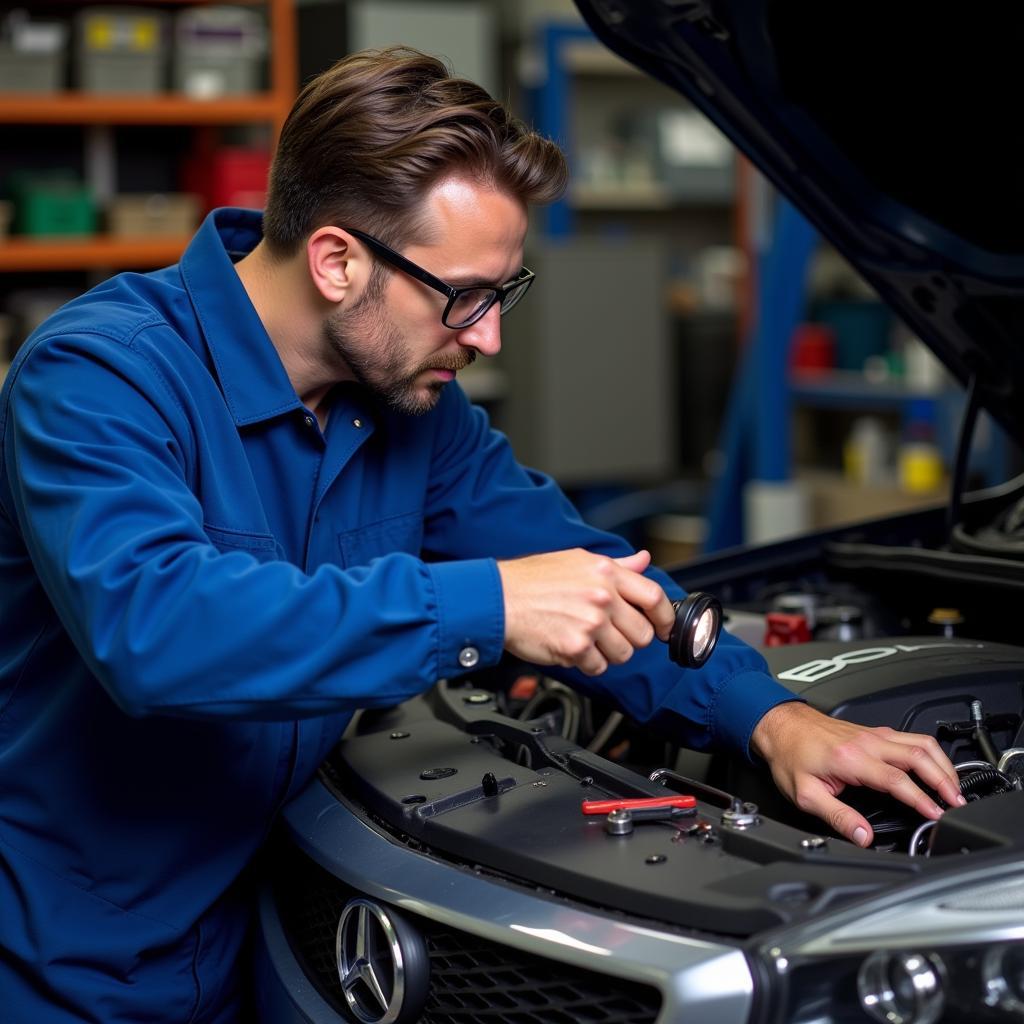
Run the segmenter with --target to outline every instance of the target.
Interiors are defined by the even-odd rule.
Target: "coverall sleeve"
[[[486,557],[434,566],[401,552],[349,570],[326,564],[308,575],[284,559],[263,560],[245,551],[221,552],[204,532],[202,509],[190,485],[201,438],[167,383],[144,353],[123,340],[74,335],[42,339],[10,371],[8,413],[2,425],[2,512],[18,524],[28,554],[59,621],[91,671],[127,713],[287,720],[377,704],[395,704],[460,671],[457,653],[467,643],[474,644],[487,664],[500,658],[505,628],[495,561]]]
[[[490,428],[485,412],[469,404],[461,393],[451,388],[445,394],[447,430],[439,434],[427,506],[428,514],[424,545],[442,558],[491,556],[502,559],[577,547],[614,557],[626,556],[632,550],[622,538],[587,526],[551,478],[517,464],[506,437]],[[598,678],[559,668],[543,669],[580,690],[595,692],[609,698],[635,719],[653,724],[693,749],[727,749],[747,753],[750,735],[764,713],[779,703],[799,699],[770,676],[764,658],[749,645],[723,631],[717,649],[700,670],[683,670],[669,660],[666,645],[657,640],[620,666],[612,666]],[[663,572],[653,568],[645,574],[662,585],[672,599],[684,596],[682,589]]]

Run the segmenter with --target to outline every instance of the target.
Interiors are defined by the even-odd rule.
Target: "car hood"
[[[1019,443],[1024,437],[1024,406],[1013,398],[1024,381],[1024,359],[1019,328],[1024,316],[1024,191],[1019,187],[1014,132],[1017,65],[1024,41],[1024,8],[1004,4],[984,18],[970,16],[964,7],[915,4],[803,3],[779,0],[575,0],[597,38],[625,59],[683,94],[703,111],[833,244],[965,385],[975,375],[979,400]]]

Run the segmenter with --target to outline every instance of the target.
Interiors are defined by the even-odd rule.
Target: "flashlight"
[[[695,591],[683,600],[673,602],[675,621],[668,643],[670,659],[682,667],[699,668],[707,661],[716,646],[722,624],[722,608],[720,602],[710,594]]]

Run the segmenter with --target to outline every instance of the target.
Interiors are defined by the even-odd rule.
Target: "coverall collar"
[[[262,237],[262,215],[260,211],[231,208],[219,208],[209,213],[187,248],[180,262],[181,276],[194,308],[214,364],[227,405],[237,425],[242,426],[269,419],[302,406],[277,352],[232,264],[253,250]]]

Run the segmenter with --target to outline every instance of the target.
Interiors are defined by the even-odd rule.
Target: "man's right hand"
[[[505,647],[513,654],[535,664],[574,667],[589,675],[600,675],[611,664],[625,664],[637,648],[649,645],[656,636],[667,642],[676,616],[663,587],[641,575],[651,562],[649,553],[642,550],[629,556],[615,559],[576,548],[497,562],[504,593],[505,615]]]

